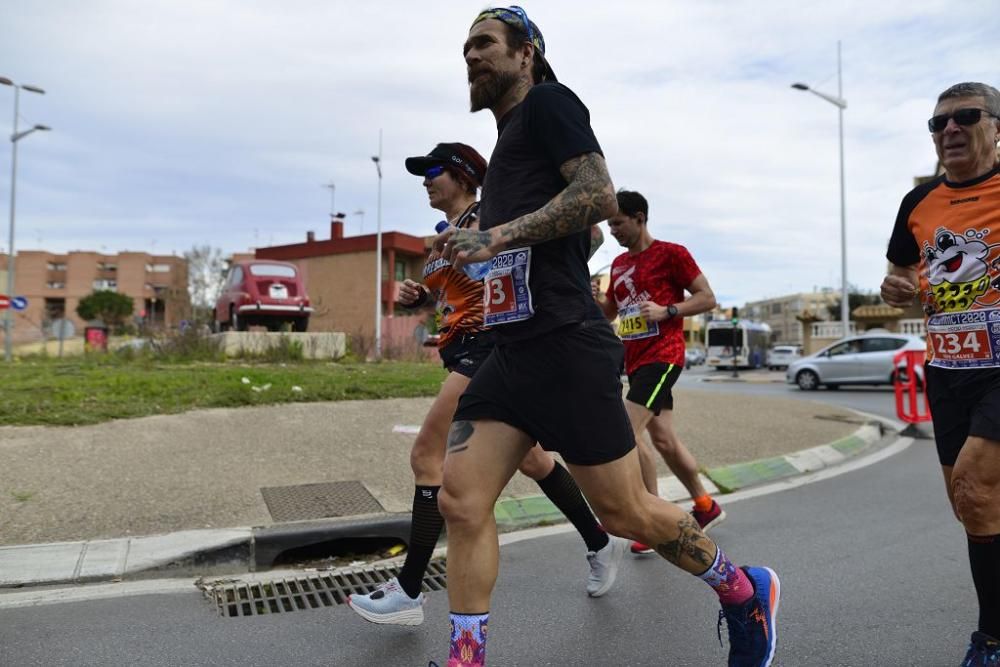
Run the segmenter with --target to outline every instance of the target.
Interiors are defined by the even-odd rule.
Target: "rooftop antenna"
[[[330,211],[331,221],[335,216],[336,211],[335,206],[335,183],[331,181],[331,182],[322,186],[322,187],[330,189],[331,193],[331,204]]]

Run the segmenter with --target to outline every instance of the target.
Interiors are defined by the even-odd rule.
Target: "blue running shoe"
[[[742,567],[743,571],[754,585],[754,596],[743,605],[724,605],[720,612],[718,628],[721,642],[721,625],[724,618],[728,627],[730,646],[728,665],[732,667],[767,667],[771,665],[775,652],[777,635],[776,628],[776,618],[780,596],[780,582],[775,572],[768,567]]]
[[[1000,666],[1000,641],[984,633],[977,631],[972,634],[968,651],[960,667],[996,667]]]

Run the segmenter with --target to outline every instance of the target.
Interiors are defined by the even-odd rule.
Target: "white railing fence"
[[[899,332],[902,333],[923,336],[926,334],[925,323],[923,318],[919,318],[917,319],[903,319],[899,320]]]
[[[812,334],[813,338],[821,338],[838,339],[848,335],[852,335],[857,333],[856,323],[852,322],[849,323],[849,330],[847,334],[843,333],[843,327],[841,322],[827,322],[816,322],[812,324]]]

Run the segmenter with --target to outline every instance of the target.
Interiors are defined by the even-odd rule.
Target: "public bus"
[[[721,370],[734,368],[733,346],[736,345],[736,368],[760,368],[766,364],[767,354],[771,341],[771,328],[766,324],[742,319],[737,321],[735,328],[731,320],[715,320],[707,322],[707,364]]]

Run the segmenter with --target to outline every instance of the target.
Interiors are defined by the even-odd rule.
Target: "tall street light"
[[[379,153],[371,158],[376,166],[378,177],[377,212],[376,253],[375,333],[374,346],[374,356],[376,360],[381,360],[381,346],[382,286],[382,244],[381,225],[382,195],[382,172],[381,168],[382,150],[382,132],[380,128],[379,137]]]
[[[791,87],[799,90],[808,91],[834,105],[838,108],[839,131],[840,193],[841,262],[842,283],[841,288],[841,314],[842,336],[849,335],[850,316],[849,311],[847,265],[846,232],[845,193],[844,158],[843,119],[843,113],[847,106],[847,101],[843,98],[842,83],[841,52],[841,42],[837,41],[837,60],[838,92],[836,97],[816,90],[803,83],[794,83]]]
[[[15,297],[14,282],[14,262],[15,202],[17,157],[17,142],[35,131],[47,131],[51,129],[47,126],[37,124],[25,131],[18,132],[19,100],[19,93],[22,89],[32,93],[45,94],[44,90],[38,87],[24,84],[17,84],[8,78],[0,77],[0,84],[14,87],[14,108],[13,131],[10,137],[12,145],[12,159],[9,220],[8,256],[7,273],[7,289],[11,298]],[[9,363],[12,359],[13,318],[12,308],[7,308],[5,314],[4,324],[5,338],[5,360]]]

